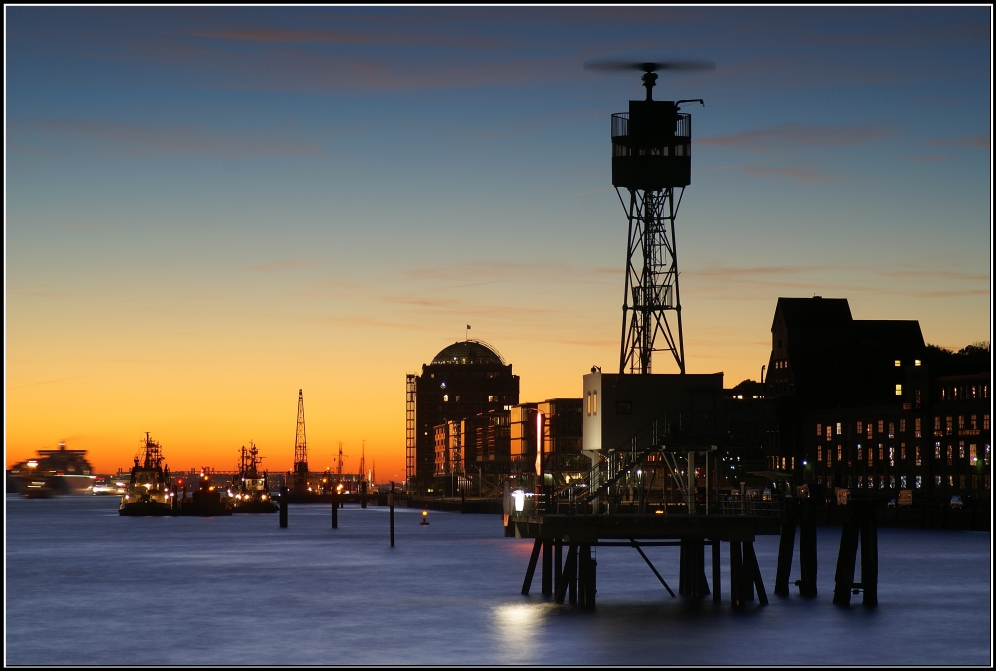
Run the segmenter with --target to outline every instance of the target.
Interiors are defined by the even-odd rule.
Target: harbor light
[[[524,509],[524,504],[525,494],[523,490],[516,490],[511,493],[514,502],[515,512],[522,512]]]

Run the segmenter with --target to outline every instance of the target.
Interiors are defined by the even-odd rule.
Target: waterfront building
[[[421,375],[408,375],[408,476],[420,487],[431,486],[432,478],[437,472],[437,444],[436,427],[450,422],[501,411],[507,413],[519,400],[519,377],[512,373],[512,368],[493,347],[481,341],[467,340],[454,343],[441,350],[428,365],[423,365]],[[509,423],[497,415],[485,419],[472,421],[470,425],[461,429],[462,462],[465,467],[472,462],[508,462],[507,448],[502,446]]]

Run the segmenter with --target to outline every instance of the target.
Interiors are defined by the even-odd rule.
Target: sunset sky
[[[685,108],[693,115],[693,176],[676,221],[688,372],[724,372],[727,387],[758,375],[769,354],[771,321],[778,296],[846,297],[857,319],[918,319],[926,342],[956,348],[991,337],[991,8],[777,8],[82,8],[6,7],[5,211],[6,465],[67,440],[103,472],[129,466],[144,431],[161,441],[170,468],[234,468],[237,449],[253,438],[271,470],[287,470],[293,458],[298,388],[304,390],[311,469],[325,470],[340,440],[355,472],[363,440],[379,481],[404,478],[404,378],[465,333],[493,344],[521,378],[521,401],[581,395],[581,376],[594,364],[611,371],[618,363],[627,222],[611,185],[609,117],[643,94],[638,73],[586,72],[581,64],[593,58],[709,59],[715,72],[660,76],[656,99],[705,98],[706,106]],[[662,354],[654,372],[675,372]]]

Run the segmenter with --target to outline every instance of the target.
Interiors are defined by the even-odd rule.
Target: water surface
[[[6,497],[6,660],[8,664],[733,664],[990,664],[991,561],[989,533],[880,529],[879,608],[839,608],[831,604],[839,528],[819,529],[819,596],[812,600],[772,596],[778,537],[760,537],[755,546],[771,604],[735,613],[728,604],[728,559],[723,545],[723,604],[670,598],[637,553],[629,548],[598,548],[598,605],[592,613],[553,604],[541,596],[538,571],[531,597],[519,595],[532,541],[503,538],[500,517],[431,512],[427,528],[417,523],[421,511],[397,508],[396,548],[389,548],[388,509],[349,507],[339,511],[339,529],[330,529],[330,506],[291,506],[289,529],[279,529],[277,515],[239,515],[221,518],[126,518],[118,516],[115,497],[69,497],[41,501]],[[678,548],[645,549],[672,588],[677,585]],[[798,579],[797,552],[791,580]]]

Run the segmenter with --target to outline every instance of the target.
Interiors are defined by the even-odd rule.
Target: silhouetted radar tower
[[[606,61],[586,64],[589,69],[616,70],[642,70],[646,100],[630,100],[628,113],[613,114],[611,120],[612,182],[629,219],[619,373],[651,373],[653,351],[671,351],[680,372],[685,372],[675,221],[685,186],[690,184],[691,116],[680,111],[682,103],[705,103],[701,100],[655,101],[652,97],[658,70],[706,70],[715,67],[710,63],[701,62],[639,63]],[[628,191],[629,199],[623,198],[620,188]]]
[[[295,446],[294,466],[295,480],[304,480],[308,471],[308,464],[304,413],[303,390],[299,390],[296,437]]]

